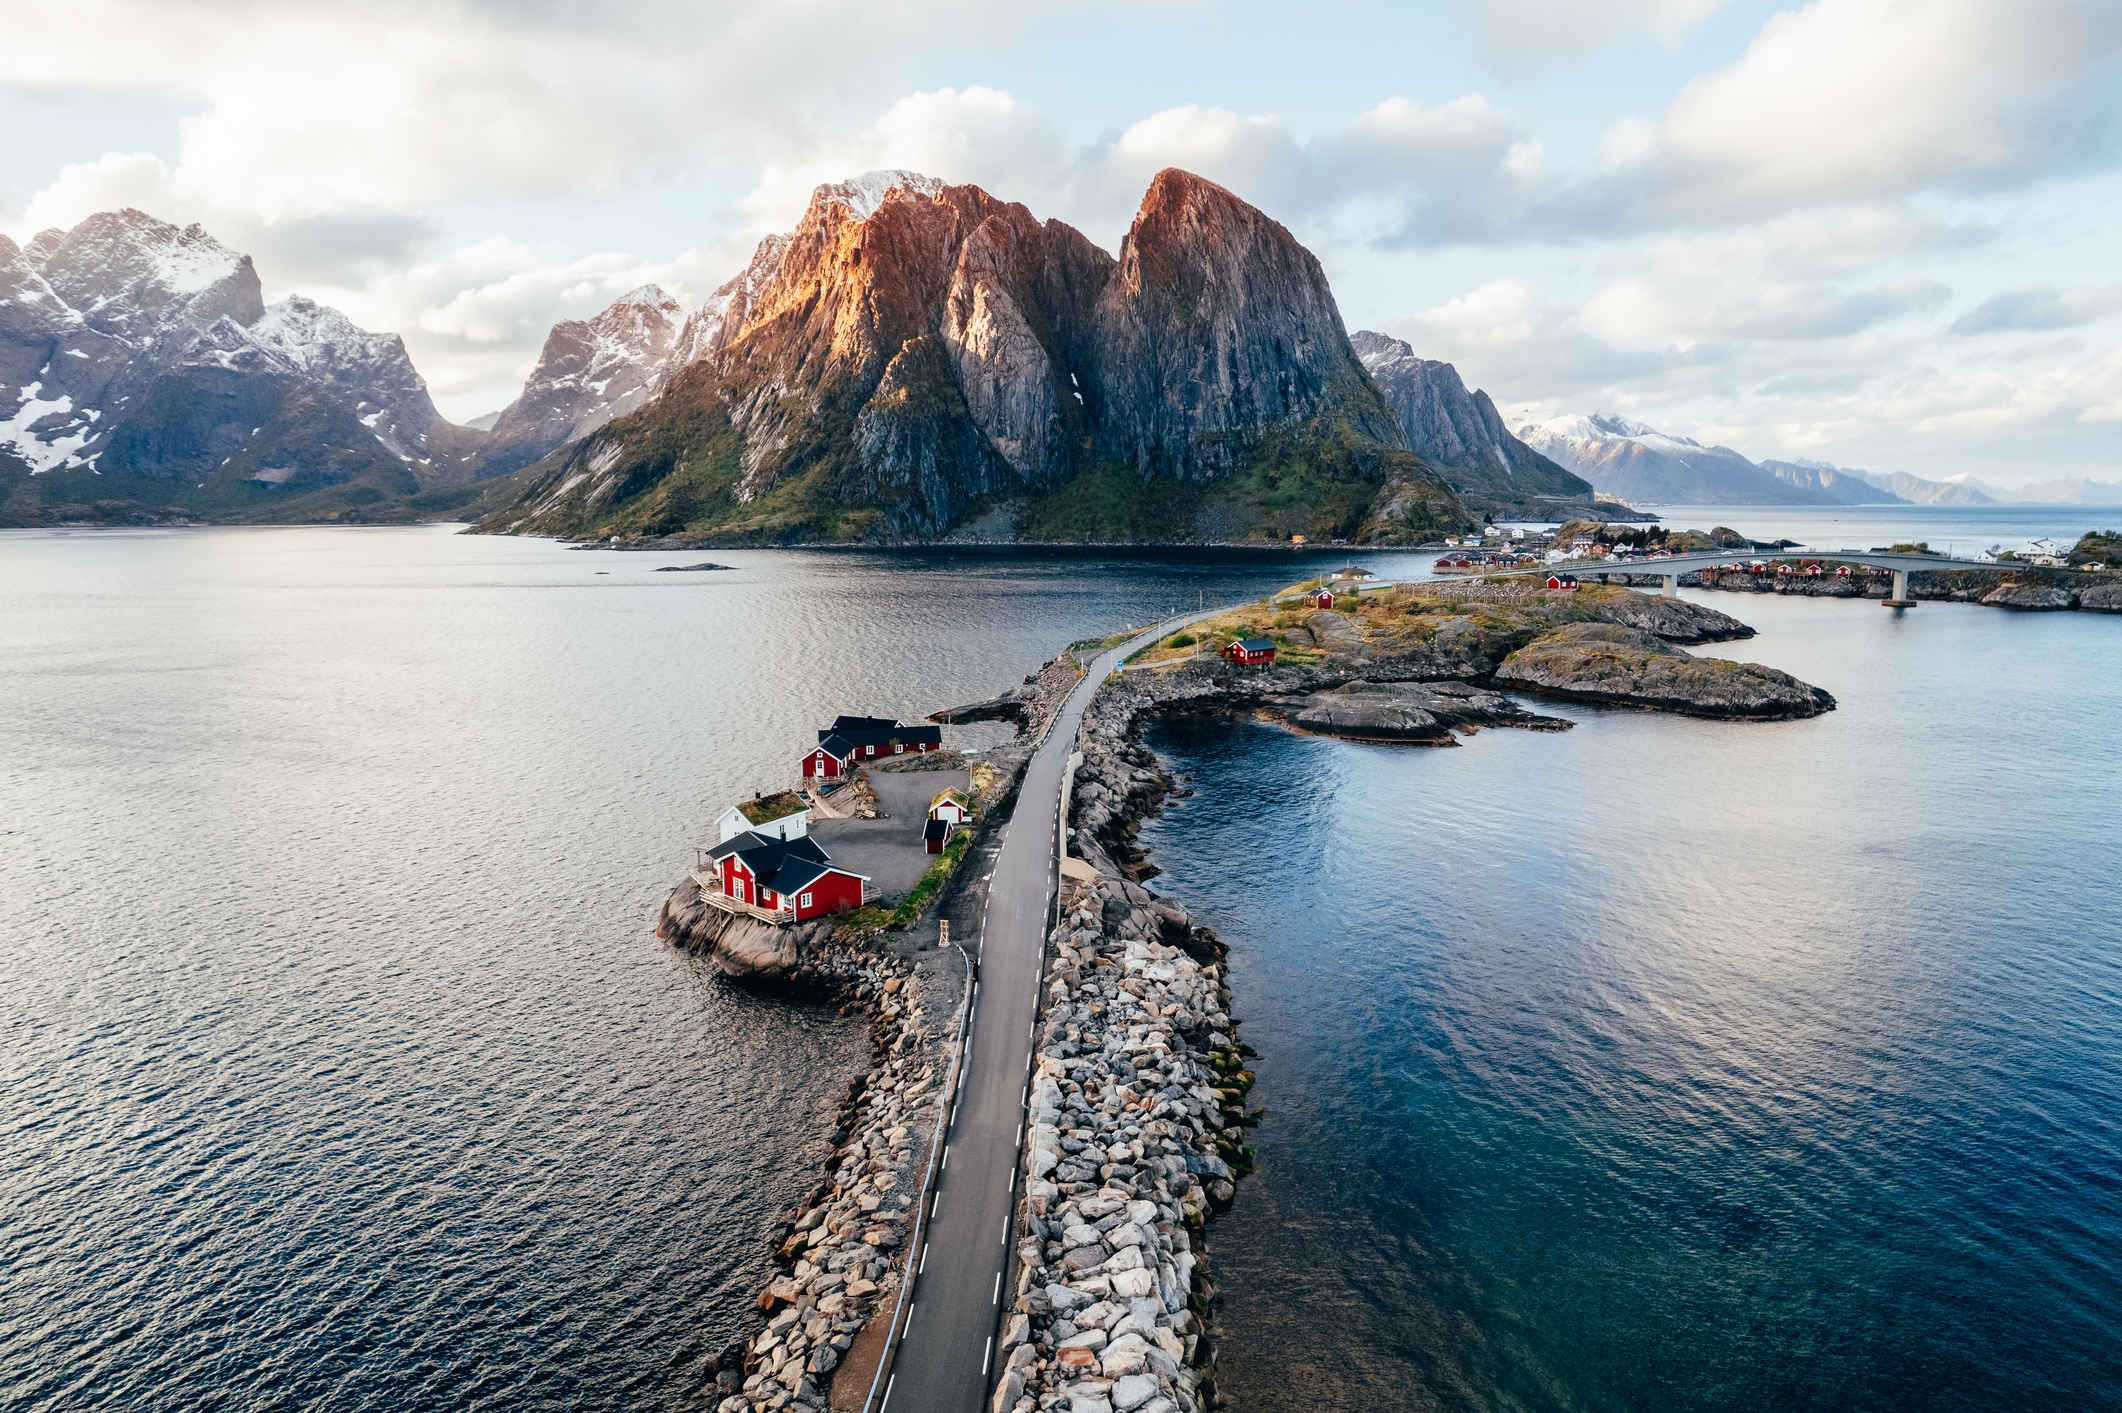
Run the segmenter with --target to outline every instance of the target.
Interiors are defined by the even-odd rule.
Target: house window
[[[903,745],[899,743],[893,743],[893,754],[899,754],[903,752]]]
[[[813,894],[809,892],[805,892],[799,895],[799,906],[803,908],[810,908],[813,904]]]

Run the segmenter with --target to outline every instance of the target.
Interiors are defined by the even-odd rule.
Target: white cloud
[[[2002,332],[2052,331],[2091,324],[2122,311],[2122,284],[2072,289],[2024,288],[2001,291],[1989,296],[1954,321],[1949,331],[1956,335],[1969,336]]]
[[[1770,19],[1736,63],[1688,83],[1657,121],[1627,120],[1608,130],[1601,183],[1610,220],[1624,226],[1749,216],[1932,189],[1981,190],[2009,187],[2114,156],[2118,101],[2108,64],[2122,49],[2122,8],[2102,0],[1819,0]]]
[[[1726,0],[1611,0],[1591,6],[1579,0],[1461,0],[1460,9],[1480,40],[1484,59],[1491,71],[1519,78],[1556,65],[1564,57],[1584,57],[1635,35],[1644,33],[1665,46],[1675,46],[1703,21],[1724,7]]]

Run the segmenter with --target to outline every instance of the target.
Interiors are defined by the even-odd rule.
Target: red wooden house
[[[1331,609],[1333,605],[1333,595],[1330,589],[1321,588],[1313,593],[1312,600],[1315,607],[1319,609]]]
[[[817,744],[803,758],[801,769],[804,779],[836,780],[851,774],[857,764],[880,758],[940,750],[941,741],[940,726],[906,725],[892,719],[842,715],[836,718],[831,727],[817,731]]]
[[[1553,590],[1575,591],[1578,586],[1578,582],[1574,575],[1566,575],[1550,574],[1546,581],[1546,589]]]
[[[776,922],[801,921],[861,905],[869,879],[835,865],[816,840],[806,836],[783,840],[749,832],[729,838],[705,853],[712,870],[712,879],[725,900],[768,914]]]
[[[935,855],[943,853],[956,827],[955,823],[950,819],[938,817],[931,817],[926,820],[924,828],[924,843],[927,854]]]
[[[1248,638],[1234,641],[1223,649],[1222,655],[1226,660],[1241,665],[1266,665],[1275,662],[1276,647],[1269,638]]]

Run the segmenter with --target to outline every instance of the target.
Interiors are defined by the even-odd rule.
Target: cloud
[[[1626,120],[1605,134],[1605,171],[1564,204],[1619,230],[1720,220],[1931,190],[1973,192],[2005,189],[2114,160],[2122,98],[2114,82],[2116,56],[2122,53],[2122,8],[2100,0],[1818,0],[1770,19],[1735,64],[1689,82],[1659,118]]]
[[[1668,47],[1678,44],[1699,24],[1724,7],[1726,0],[1611,0],[1599,5],[1587,5],[1578,0],[1461,0],[1457,7],[1478,38],[1484,63],[1494,73],[1519,79],[1555,66],[1565,58],[1590,56],[1641,33]]]
[[[2122,284],[2077,289],[2027,288],[2002,291],[1987,297],[1952,323],[1950,333],[1964,337],[2000,332],[2049,331],[2078,327],[2098,321],[2122,310]]]

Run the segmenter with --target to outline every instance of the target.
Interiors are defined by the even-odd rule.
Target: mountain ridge
[[[723,308],[707,352],[674,376],[660,399],[551,455],[519,476],[517,499],[480,522],[485,531],[696,540],[928,539],[955,532],[1010,538],[1174,540],[1425,537],[1473,518],[1436,469],[1409,451],[1397,421],[1356,357],[1318,261],[1280,224],[1219,186],[1174,168],[1153,179],[1116,258],[1075,230],[976,188],[894,171],[818,188],[800,223],[780,241],[765,241]]]

